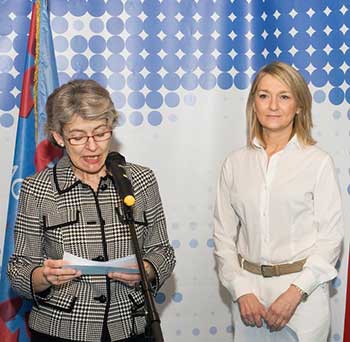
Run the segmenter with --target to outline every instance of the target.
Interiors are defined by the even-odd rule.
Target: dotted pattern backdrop
[[[161,106],[177,107],[181,100],[176,91],[179,87],[191,92],[199,87],[208,90],[215,88],[228,89],[232,87],[246,89],[255,73],[262,65],[277,59],[293,64],[301,71],[307,81],[317,87],[322,87],[328,84],[333,87],[326,95],[331,103],[337,105],[345,101],[350,102],[349,44],[350,40],[349,31],[350,13],[343,1],[322,1],[316,0],[304,2],[256,1],[253,7],[250,1],[243,0],[229,1],[193,0],[182,1],[134,0],[84,1],[51,0],[52,21],[60,80],[62,84],[72,78],[93,78],[112,90],[113,99],[117,107],[126,113],[131,124],[139,126],[145,118],[139,108],[148,107],[147,120],[150,125],[159,125],[162,121]],[[20,90],[31,2],[22,0],[10,1],[2,0],[2,6],[0,34],[1,110],[7,112],[18,105],[19,97],[13,94],[13,88]],[[3,113],[0,118],[1,125],[6,128],[15,122],[9,114]],[[7,54],[13,49],[17,55],[14,59]],[[74,54],[70,59],[67,55],[67,50]]]
[[[209,171],[192,178],[207,189],[205,194],[195,193],[205,208],[205,212],[189,198],[185,200],[178,188],[185,187],[194,193],[197,186],[187,187],[172,175],[180,174],[179,157],[173,156],[175,162],[167,159],[152,160],[135,139],[135,161],[152,161],[151,166],[159,170],[159,176],[163,183],[165,206],[169,213],[169,232],[179,260],[174,280],[156,297],[170,340],[232,341],[232,330],[227,297],[217,283],[212,255],[211,216],[215,183],[220,161],[229,150],[244,143],[241,136],[232,138],[230,131],[233,125],[242,126],[242,117],[233,117],[236,106],[243,111],[244,96],[256,72],[265,64],[277,59],[293,64],[303,75],[311,87],[317,109],[328,107],[332,114],[330,119],[316,115],[316,136],[339,161],[348,152],[335,148],[341,143],[348,142],[348,121],[350,115],[346,108],[350,102],[350,51],[350,16],[349,5],[342,1],[310,0],[306,1],[250,0],[143,0],[50,0],[51,21],[60,84],[75,78],[92,78],[108,88],[115,104],[121,114],[117,131],[137,136],[150,135],[158,156],[168,151],[171,139],[177,139],[175,152],[184,154],[188,164],[187,174],[199,165]],[[1,200],[6,203],[12,156],[13,138],[18,112],[27,37],[30,19],[31,0],[0,0],[0,155],[9,170],[1,180]],[[185,130],[195,131],[197,140],[205,146],[207,153],[203,155],[182,146]],[[348,182],[348,164],[338,165],[342,189],[346,189]],[[332,341],[340,341],[342,334],[342,318],[333,323]],[[344,274],[333,281],[333,291],[344,293]],[[218,104],[227,103],[221,115],[214,106],[207,106],[207,99],[214,96]],[[178,212],[183,205],[188,207],[192,217],[185,215],[174,218],[172,212]],[[339,317],[342,317],[343,303],[337,296],[333,301]],[[211,149],[206,144],[214,139],[219,141],[220,150]],[[204,129],[204,122],[210,122],[198,139],[199,130]],[[329,131],[336,132],[331,138],[327,135]],[[193,272],[186,272],[183,267],[189,267]],[[6,216],[6,205],[1,211]],[[196,148],[197,142],[189,141]],[[169,163],[169,170],[162,165]],[[346,267],[345,260],[340,267]]]

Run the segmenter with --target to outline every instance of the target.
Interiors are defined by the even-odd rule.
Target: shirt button
[[[107,183],[106,185],[105,183],[101,185],[100,189],[103,191],[107,189]]]
[[[93,298],[101,303],[105,303],[107,300],[106,296],[102,295],[98,297],[95,297]]]
[[[104,261],[104,257],[101,255],[100,255],[97,257],[92,259],[93,261],[97,261],[101,262]]]

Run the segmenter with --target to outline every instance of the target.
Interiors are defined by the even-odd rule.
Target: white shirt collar
[[[291,149],[295,148],[302,149],[302,145],[300,144],[299,139],[298,139],[296,134],[294,134],[292,138],[291,138],[287,144],[284,149]],[[253,145],[258,148],[261,149],[263,149],[264,148],[258,139],[255,137],[253,140]]]

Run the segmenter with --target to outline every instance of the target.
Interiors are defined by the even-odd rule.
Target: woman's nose
[[[277,97],[271,96],[270,100],[269,105],[271,109],[271,110],[275,110],[278,109],[278,101]]]
[[[96,141],[95,141],[93,136],[89,136],[87,141],[86,144],[86,148],[87,148],[92,151],[96,150],[97,146],[97,145]]]

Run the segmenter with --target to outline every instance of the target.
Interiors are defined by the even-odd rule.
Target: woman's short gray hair
[[[86,120],[107,120],[107,124],[114,128],[117,122],[118,114],[111,99],[109,92],[97,82],[93,80],[73,80],[57,88],[53,92],[48,98],[46,105],[47,119],[46,130],[49,140],[53,143],[57,145],[57,143],[52,135],[52,130],[62,135],[64,126],[72,120],[75,114]]]

